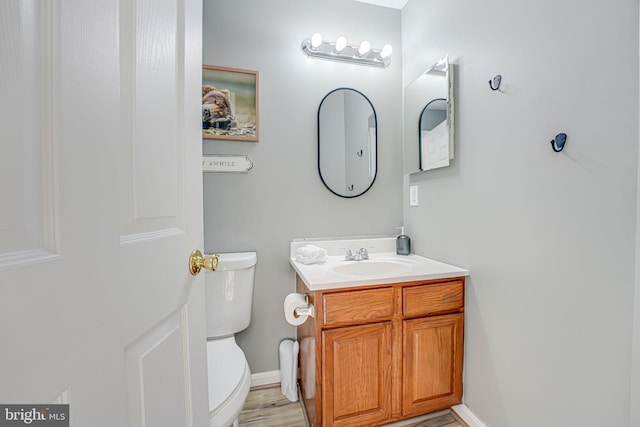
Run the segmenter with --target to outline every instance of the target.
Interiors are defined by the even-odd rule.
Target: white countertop
[[[395,238],[375,238],[377,239],[298,241],[291,242],[290,263],[309,289],[315,291],[339,288],[425,280],[430,280],[466,276],[470,275],[468,270],[414,254],[404,256],[395,254]],[[297,248],[307,244],[312,244],[327,250],[329,256],[326,262],[314,264],[304,264],[295,260]],[[351,249],[354,253],[361,247],[369,248],[369,259],[360,261],[345,261],[343,256],[347,249]],[[368,267],[372,267],[372,275],[367,272]],[[353,266],[349,264],[360,264]]]

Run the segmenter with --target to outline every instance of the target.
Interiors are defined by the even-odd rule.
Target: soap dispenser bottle
[[[396,228],[401,229],[401,234],[397,237],[396,242],[396,253],[399,255],[409,255],[411,251],[411,242],[409,237],[405,234],[404,230],[404,226]]]

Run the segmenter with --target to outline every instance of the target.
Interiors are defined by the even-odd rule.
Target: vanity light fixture
[[[339,61],[385,68],[390,64],[390,56],[392,52],[392,46],[387,44],[381,49],[376,49],[372,48],[370,42],[364,41],[359,45],[352,45],[348,44],[346,38],[342,36],[338,37],[335,42],[325,41],[320,33],[314,33],[310,39],[303,40],[301,44],[302,51],[307,55],[311,57]]]
[[[384,45],[380,53],[380,57],[384,59],[390,56],[393,50],[391,45],[389,44],[385,44],[387,45]]]
[[[446,56],[437,61],[434,65],[427,69],[424,73],[426,75],[433,75],[446,76],[448,69],[449,65],[448,58],[448,54]]]
[[[339,36],[341,37],[338,37],[334,46],[334,53],[338,54],[342,52],[346,46],[347,45],[347,41],[345,37]]]
[[[321,34],[319,33],[314,33],[312,36],[311,41],[311,45],[314,49],[319,47],[322,43],[323,42],[323,38]]]
[[[371,43],[365,40],[360,45],[358,49],[358,55],[361,56],[365,55],[369,53],[371,49]]]

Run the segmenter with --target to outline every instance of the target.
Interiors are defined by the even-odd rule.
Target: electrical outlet
[[[418,188],[417,184],[409,187],[409,198],[410,206],[419,206]]]

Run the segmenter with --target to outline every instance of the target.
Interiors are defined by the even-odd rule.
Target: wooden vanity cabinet
[[[319,427],[342,426],[348,427],[377,426],[447,408],[461,402],[462,392],[464,277],[415,282],[333,289],[312,292],[307,289],[301,278],[297,276],[297,292],[309,294],[317,315],[298,327],[298,340],[300,344],[300,382],[303,401],[310,425]]]

